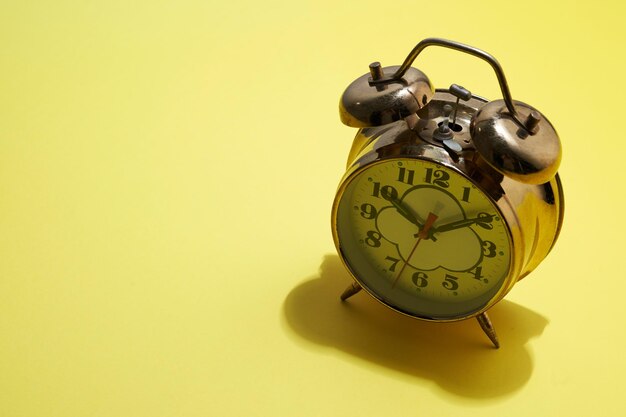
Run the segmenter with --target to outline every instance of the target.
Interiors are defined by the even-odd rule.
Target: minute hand
[[[483,228],[488,229],[492,229],[493,227],[491,224],[494,216],[484,213],[480,213],[477,217],[473,218],[464,219],[457,221],[445,224],[438,227],[433,231],[436,233],[441,232],[445,232],[461,228],[470,226],[476,224]]]

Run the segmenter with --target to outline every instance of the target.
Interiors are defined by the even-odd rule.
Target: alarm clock
[[[513,99],[501,66],[493,56],[477,48],[446,39],[430,38],[419,42],[400,66],[383,67],[378,61],[370,64],[369,71],[347,87],[340,100],[340,119],[345,124],[358,129],[348,156],[347,169],[338,187],[332,209],[332,234],[339,255],[354,281],[339,298],[344,301],[362,289],[389,308],[417,319],[439,322],[448,322],[475,318],[496,348],[501,345],[487,312],[546,257],[556,242],[563,221],[564,205],[563,188],[557,171],[562,155],[560,141],[555,129],[546,117],[534,107]],[[457,84],[452,84],[449,88],[435,89],[426,74],[411,65],[423,49],[432,46],[444,47],[479,58],[490,64],[499,83],[502,98],[490,101]]]

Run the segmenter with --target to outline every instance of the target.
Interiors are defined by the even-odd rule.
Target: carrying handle
[[[375,86],[383,85],[400,80],[420,53],[428,46],[439,46],[455,50],[469,54],[482,59],[490,64],[496,74],[499,83],[503,98],[508,110],[515,119],[517,119],[517,113],[513,105],[513,102],[504,73],[498,61],[491,55],[484,51],[474,47],[454,41],[438,38],[427,38],[418,43],[409,54],[402,65],[393,75],[369,80],[370,85]]]

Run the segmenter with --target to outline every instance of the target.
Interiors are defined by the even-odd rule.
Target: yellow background
[[[626,372],[626,293],[623,137],[625,7],[618,1],[571,2],[363,1],[117,1],[4,1],[0,12],[0,417],[108,416],[617,416],[626,414],[623,389]],[[342,306],[337,296],[350,281],[334,251],[330,230],[330,207],[355,131],[339,123],[337,105],[341,92],[376,59],[387,65],[400,64],[415,42],[430,36],[450,38],[482,48],[497,57],[506,72],[513,96],[542,110],[559,130],[564,150],[561,172],[566,194],[565,225],[555,249],[536,271],[518,285],[490,314],[504,346],[492,350],[474,320],[438,326],[399,316],[361,293]],[[493,73],[486,63],[450,50],[429,48],[415,62],[439,88],[457,83],[484,97],[497,98],[500,93]]]

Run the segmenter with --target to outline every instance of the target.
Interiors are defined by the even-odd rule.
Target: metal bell
[[[350,84],[343,94],[339,105],[341,122],[346,125],[358,128],[380,126],[405,118],[415,113],[429,102],[434,94],[434,89],[428,77],[418,69],[411,67],[398,79],[383,85],[373,85],[372,81],[379,80],[393,75],[401,67],[393,66],[383,68],[376,62],[370,65],[370,73],[360,77]]]
[[[560,141],[557,132],[547,118],[530,105],[517,101],[513,101],[515,114],[511,113],[504,100],[496,100],[487,103],[480,108],[471,121],[470,128],[471,137],[478,153],[484,158],[486,162],[503,175],[523,183],[534,184],[541,184],[550,181],[556,174],[560,163],[562,154]]]

